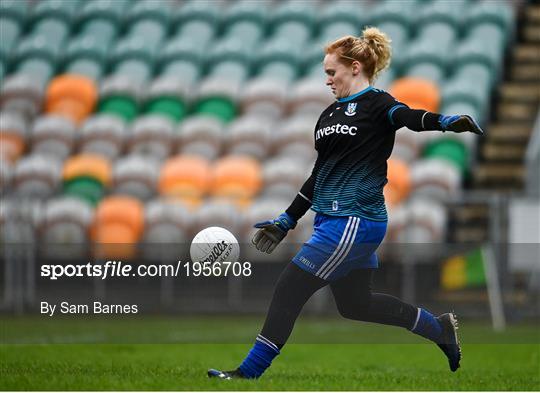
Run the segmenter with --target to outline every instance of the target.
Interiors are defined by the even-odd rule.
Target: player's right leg
[[[212,378],[229,379],[250,379],[259,378],[270,365],[287,341],[292,331],[295,322],[307,300],[319,289],[325,286],[329,283],[305,271],[293,263],[289,263],[278,279],[262,331],[257,337],[254,345],[244,360],[237,369],[230,371],[222,371],[210,368],[207,375]]]

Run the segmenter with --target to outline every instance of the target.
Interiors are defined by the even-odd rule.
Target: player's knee
[[[359,299],[348,299],[337,304],[338,311],[341,316],[347,319],[358,320],[364,320],[369,310],[369,297]]]

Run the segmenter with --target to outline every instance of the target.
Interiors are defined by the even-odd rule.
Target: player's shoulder
[[[401,104],[399,101],[388,92],[382,89],[372,88],[370,92],[370,98],[373,108],[382,107],[386,107]]]
[[[376,88],[373,87],[370,91],[370,96],[372,99],[379,100],[395,100],[395,98],[388,92],[382,89]]]
[[[324,109],[319,117],[320,118],[322,118],[328,115],[331,113],[335,105],[335,102],[333,102]]]

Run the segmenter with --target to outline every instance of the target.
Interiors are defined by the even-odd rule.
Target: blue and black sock
[[[240,366],[239,369],[246,378],[259,378],[271,364],[272,360],[280,353],[279,347],[262,335],[258,335],[254,345]]]
[[[418,307],[417,317],[413,326],[410,330],[414,333],[419,335],[432,341],[436,342],[440,339],[443,330],[441,325],[435,316],[426,310]]]

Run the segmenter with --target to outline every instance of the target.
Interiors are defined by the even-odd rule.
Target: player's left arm
[[[479,135],[483,135],[483,131],[476,121],[470,115],[454,115],[448,116],[419,109],[411,109],[405,104],[396,100],[391,94],[377,89],[377,93],[373,97],[371,107],[374,118],[380,124],[386,124],[391,130],[395,131],[402,127],[406,127],[414,131],[438,130],[443,131],[464,132],[468,131]]]
[[[478,135],[483,135],[483,131],[476,121],[470,115],[454,115],[446,116],[441,114],[429,112],[424,110],[412,109],[404,106],[396,106],[390,109],[389,114],[390,121],[398,128],[405,127],[415,131],[436,130],[447,131],[451,131],[459,133],[464,132],[472,132]]]

